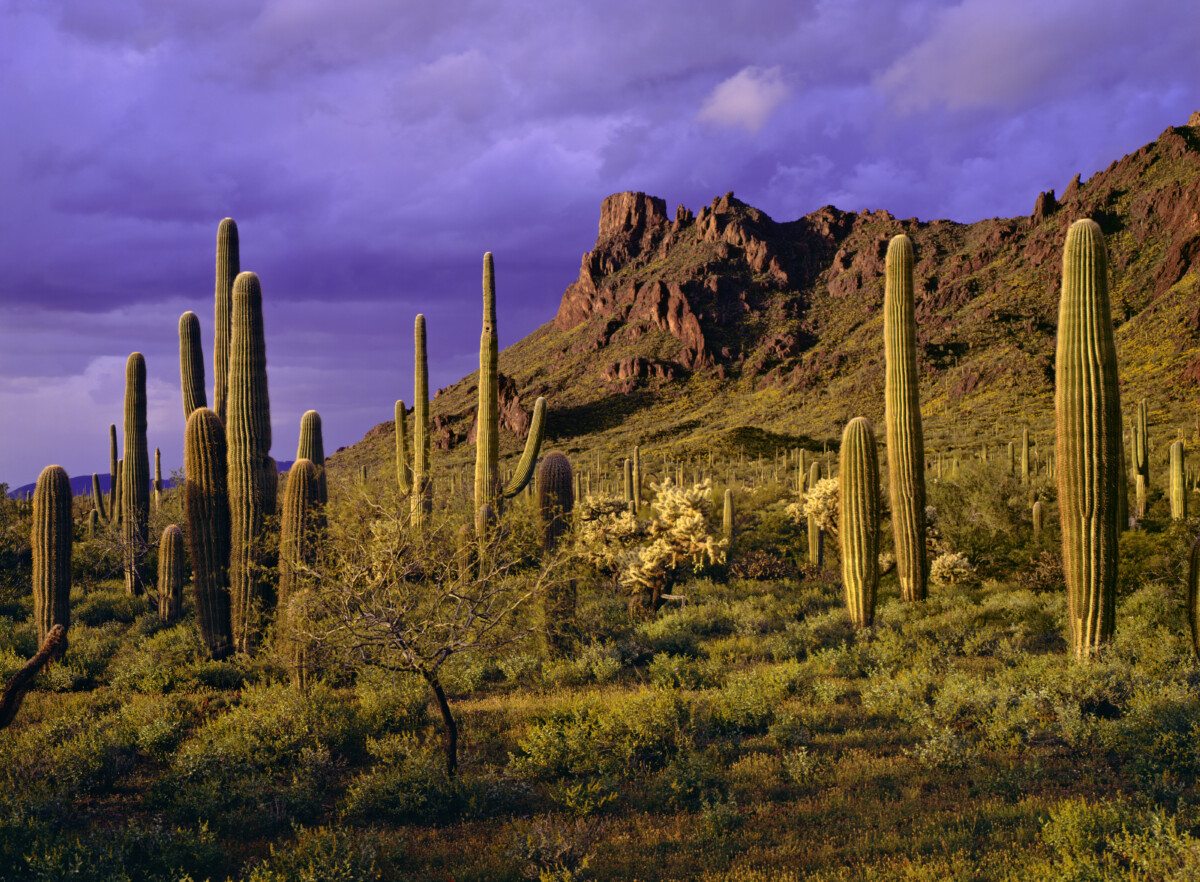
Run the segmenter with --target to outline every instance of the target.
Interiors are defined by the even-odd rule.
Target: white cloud
[[[788,90],[782,79],[780,67],[763,68],[749,66],[719,84],[708,97],[697,115],[697,121],[724,127],[742,127],[752,134],[759,131],[773,112],[787,98]]]

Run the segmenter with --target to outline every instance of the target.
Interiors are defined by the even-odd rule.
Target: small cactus
[[[873,622],[879,575],[879,542],[880,522],[879,471],[874,433],[868,419],[858,416],[849,422],[844,430],[840,460],[839,486],[840,498],[839,524],[846,598],[852,624],[858,628],[869,627]]]
[[[1022,434],[1021,447],[1020,470],[1021,484],[1027,484],[1030,482],[1030,451],[1029,434],[1027,428],[1022,428]]]
[[[153,487],[154,491],[154,508],[157,513],[161,508],[161,503],[163,488],[163,482],[161,468],[161,456],[160,449],[156,447],[155,452],[154,479]]]
[[[640,446],[635,445],[632,463],[632,473],[631,477],[632,485],[632,499],[635,513],[640,512],[642,503],[642,495],[641,491],[642,475],[640,452]]]
[[[40,473],[34,492],[31,539],[34,612],[38,645],[42,645],[56,624],[69,629],[73,527],[70,479],[62,466],[50,465]],[[67,649],[65,636],[56,651],[59,658]]]
[[[159,543],[158,582],[157,590],[159,619],[166,624],[179,618],[182,610],[183,592],[185,577],[184,538],[181,530],[177,525],[171,524],[164,529]]]
[[[573,480],[571,465],[565,454],[555,451],[545,456],[538,467],[537,490],[537,503],[542,529],[542,546],[545,554],[552,554],[570,528],[570,521],[574,503]],[[552,655],[563,654],[573,644],[575,619],[576,587],[573,579],[559,578],[551,581],[544,600],[544,630],[547,648]]]

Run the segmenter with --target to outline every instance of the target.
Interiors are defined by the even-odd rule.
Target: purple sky
[[[621,0],[563,3],[288,0],[8,0],[0,5],[0,266],[0,481],[20,486],[52,462],[74,474],[107,471],[107,425],[121,420],[124,362],[134,349],[146,354],[151,398],[150,445],[162,447],[165,467],[182,464],[183,419],[178,380],[177,317],[188,308],[201,316],[210,389],[215,233],[226,214],[240,223],[243,268],[259,272],[264,290],[275,457],[293,458],[301,412],[321,411],[328,450],[354,442],[412,394],[412,322],[417,311],[428,316],[431,388],[447,385],[477,366],[481,255],[495,252],[502,347],[549,319],[595,237],[600,200],[614,191],[643,190],[694,210],[727,190],[783,221],[827,205],[964,221],[1029,213],[1038,192],[1095,172],[1200,109],[1200,14],[1193,0],[967,0],[960,2]]]

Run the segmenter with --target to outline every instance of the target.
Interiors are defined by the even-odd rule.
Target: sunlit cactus
[[[132,594],[142,593],[145,586],[144,560],[148,546],[148,535],[151,483],[147,436],[147,403],[145,359],[140,352],[133,352],[127,360],[124,411],[124,436],[125,446],[121,478],[122,512],[122,538],[126,592]]]
[[[410,519],[414,529],[423,529],[432,510],[432,484],[429,472],[430,440],[429,431],[429,403],[426,328],[425,315],[417,314],[414,324],[414,375],[413,484],[410,507]]]
[[[278,606],[279,610],[287,610],[293,595],[304,586],[303,572],[315,559],[319,528],[322,523],[319,482],[319,470],[313,462],[307,459],[298,459],[289,471],[283,500],[280,527]],[[287,617],[283,616],[277,624],[282,654],[294,667],[299,665],[304,650],[298,636],[289,632]]]
[[[322,422],[319,413],[314,410],[308,410],[302,415],[299,440],[296,457],[297,461],[304,459],[311,461],[317,470],[318,497],[322,505],[328,502]]]
[[[115,424],[110,424],[110,478],[109,501],[109,519],[119,522],[120,516],[118,501],[120,483],[119,478],[119,458],[117,432]]]
[[[34,490],[31,538],[33,601],[38,645],[41,646],[54,626],[61,625],[68,629],[70,625],[70,604],[72,545],[73,537],[72,496],[69,477],[61,465],[46,466],[40,474]],[[68,646],[65,636],[55,655],[59,658]]]
[[[98,520],[103,523],[108,521],[109,516],[106,505],[104,495],[101,490],[99,474],[93,473],[92,478],[92,493],[94,506],[94,510],[97,514]]]
[[[810,515],[807,520],[808,556],[810,565],[820,569],[823,565],[824,533],[816,516]],[[809,493],[821,479],[820,462],[814,461],[810,467],[807,482],[807,486]]]
[[[406,408],[404,400],[397,400],[395,404],[395,436],[397,480],[400,493],[406,495],[412,491],[412,482],[408,444]]]
[[[273,501],[273,488],[267,487],[271,433],[261,286],[255,273],[243,272],[235,280],[233,292],[226,426],[231,544],[229,562],[231,617],[235,648],[240,652],[249,652],[257,639],[260,567],[263,549],[260,541],[268,503]]]
[[[841,544],[843,576],[846,600],[852,625],[861,628],[870,626],[873,622],[879,577],[878,565],[880,522],[879,472],[875,438],[871,425],[866,418],[856,417],[848,423],[843,434],[840,458],[839,483],[839,533]]]
[[[179,324],[180,364],[181,390],[185,421],[195,409],[207,406],[203,356],[200,324],[197,315],[191,311],[187,311],[181,316]]]
[[[188,541],[193,573],[193,586],[197,621],[202,638],[214,659],[224,658],[233,649],[228,572],[230,553],[230,516],[227,482],[226,441],[224,427],[213,410],[198,407],[189,418],[185,433],[185,471],[184,502]]]
[[[238,229],[234,219],[225,218],[218,224],[215,281],[214,382],[213,409],[221,420],[225,422],[228,400],[230,350],[232,335],[233,287],[240,270],[240,253]]]
[[[891,512],[897,572],[902,599],[907,602],[925,598],[927,574],[925,506],[924,451],[917,370],[913,283],[913,250],[909,238],[901,233],[891,240],[887,252],[884,303],[884,333],[886,366],[885,409]],[[980,457],[986,461],[985,446]]]
[[[1020,463],[1020,475],[1022,484],[1028,484],[1030,480],[1030,451],[1029,434],[1027,428],[1022,428],[1021,450]]]
[[[161,453],[159,448],[155,448],[154,467],[154,479],[153,483],[154,497],[154,508],[156,512],[160,510],[163,490],[163,483],[161,469]]]
[[[1121,417],[1117,359],[1107,286],[1107,257],[1102,231],[1093,220],[1079,220],[1070,226],[1065,243],[1057,345],[1055,398],[1059,502],[1064,571],[1067,586],[1070,639],[1075,657],[1083,660],[1112,636],[1114,625],[1118,554],[1119,484],[1121,473]]]
[[[159,545],[158,578],[157,593],[159,619],[164,622],[172,622],[179,618],[182,611],[183,593],[185,578],[184,537],[180,528],[172,523],[163,530]]]
[[[570,529],[570,520],[574,504],[574,485],[571,465],[566,455],[556,450],[545,456],[539,466],[536,485],[538,510],[541,524],[543,550],[547,553],[553,552],[562,537]]]
[[[1187,519],[1187,486],[1185,478],[1185,456],[1184,445],[1181,440],[1177,440],[1170,446],[1170,491],[1171,519],[1178,520]]]
[[[635,445],[632,463],[632,499],[635,513],[640,512],[642,504],[642,495],[641,491],[642,475],[640,451],[640,446]]]
[[[1044,525],[1044,508],[1041,500],[1038,500],[1033,503],[1031,512],[1033,535],[1033,539],[1035,544],[1040,541]]]

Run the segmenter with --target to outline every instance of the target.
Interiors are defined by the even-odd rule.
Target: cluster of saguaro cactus
[[[141,593],[145,586],[144,560],[148,545],[148,536],[151,482],[147,438],[147,413],[146,368],[144,357],[140,352],[133,352],[127,360],[124,411],[125,455],[121,469],[122,541],[125,558],[125,579],[126,591],[131,594]]]
[[[908,602],[925,598],[927,578],[924,463],[924,449],[917,374],[913,282],[913,250],[909,238],[902,234],[891,239],[886,257],[886,278],[884,302],[884,327],[886,368],[885,409],[892,524],[895,544],[896,564],[902,599]],[[985,446],[981,457],[987,459]]]
[[[870,422],[866,418],[858,417],[850,421],[844,429],[840,459],[839,484],[839,531],[842,555],[843,578],[847,605],[852,623],[859,628],[870,626],[873,622],[879,575],[878,563],[880,522],[879,472],[875,438]]]
[[[230,613],[229,568],[231,538],[225,430],[215,412],[206,407],[196,409],[189,417],[185,433],[185,470],[186,478],[184,499],[197,619],[201,635],[213,658],[224,658],[233,648]]]
[[[540,397],[536,400],[532,420],[523,454],[508,485],[501,484],[498,464],[499,446],[498,337],[496,322],[495,285],[492,253],[487,252],[483,261],[483,325],[481,334],[476,435],[475,503],[477,536],[482,542],[486,539],[488,525],[494,522],[495,516],[504,499],[511,499],[524,489],[533,474],[545,429],[545,399]],[[485,505],[490,513],[484,511]]]
[[[72,546],[73,535],[72,496],[69,477],[61,465],[46,466],[39,476],[34,490],[31,544],[34,615],[39,647],[43,644],[52,628],[58,624],[69,629]],[[60,657],[67,647],[65,634],[56,651]]]
[[[231,544],[229,565],[232,626],[235,646],[239,652],[249,652],[255,643],[263,549],[259,541],[270,502],[274,500],[277,478],[269,483],[271,434],[261,287],[256,273],[242,272],[234,280],[226,423]]]
[[[1115,610],[1119,505],[1118,483],[1121,477],[1121,416],[1116,350],[1113,333],[1107,284],[1107,257],[1102,231],[1093,220],[1079,220],[1070,226],[1065,243],[1057,344],[1055,401],[1059,499],[1064,569],[1068,595],[1068,615],[1071,645],[1076,658],[1085,659],[1113,634]]]

